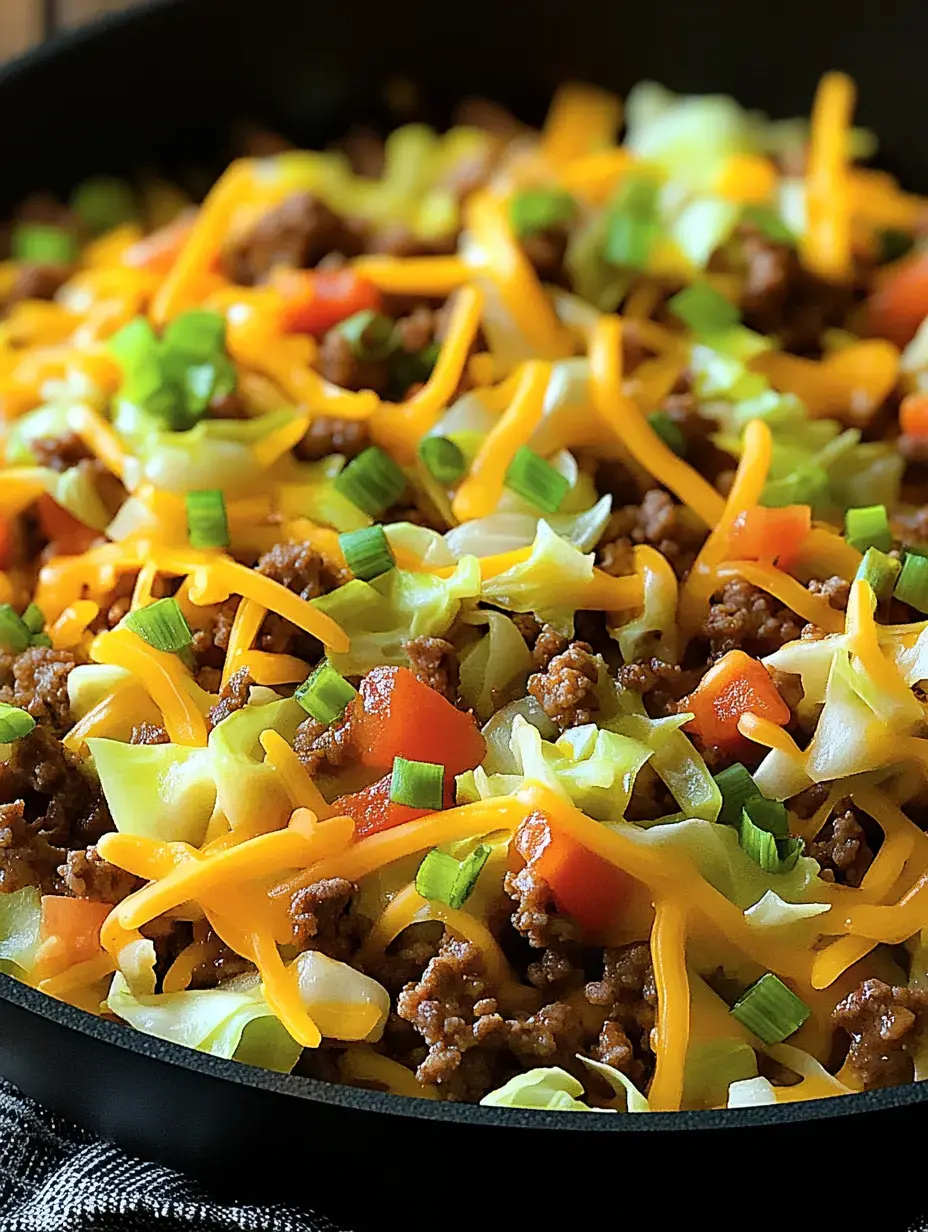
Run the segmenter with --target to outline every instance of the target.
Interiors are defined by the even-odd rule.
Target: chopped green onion
[[[168,350],[180,353],[196,362],[207,363],[224,353],[226,341],[226,319],[221,313],[200,309],[194,309],[181,314],[169,323],[164,332],[163,342]]]
[[[785,839],[788,835],[788,818],[786,809],[784,804],[778,801],[768,799],[758,793],[744,803],[743,810],[752,824],[768,832],[778,839]]]
[[[153,329],[147,318],[139,316],[130,321],[109,338],[107,346],[110,351],[124,369],[137,366],[143,362],[157,347],[157,338]]]
[[[0,703],[0,744],[9,744],[28,735],[36,725],[36,721],[29,713],[22,709],[5,703]]]
[[[623,179],[610,207],[617,211],[623,211],[641,216],[653,215],[657,209],[660,185],[655,178],[633,174],[628,174]]]
[[[354,576],[363,581],[371,581],[395,568],[395,560],[384,530],[381,524],[339,534],[339,544],[348,567]]]
[[[31,639],[31,645],[34,647],[41,647],[50,648],[52,645],[52,641],[49,635],[44,632],[40,632],[33,635]]]
[[[648,421],[655,432],[674,453],[681,458],[686,456],[687,448],[687,440],[678,423],[665,411],[654,411],[648,417]]]
[[[885,506],[881,504],[872,506],[849,508],[846,512],[845,530],[847,542],[862,552],[873,546],[886,553],[892,547],[892,536]]]
[[[395,323],[390,318],[371,309],[358,312],[339,323],[335,328],[336,332],[346,339],[354,355],[361,360],[377,361],[388,358],[396,348]]]
[[[760,794],[753,778],[744,765],[740,763],[734,763],[714,776],[714,780],[722,795],[722,806],[717,820],[721,824],[740,825],[743,807],[751,800]]]
[[[900,574],[901,562],[896,558],[888,555],[874,547],[870,547],[866,551],[855,576],[855,580],[863,580],[869,583],[878,602],[885,602],[891,597],[896,580]]]
[[[570,487],[569,480],[552,465],[525,445],[519,447],[506,472],[504,485],[544,512],[553,514],[558,511]]]
[[[334,481],[335,489],[373,519],[401,497],[407,485],[406,476],[390,456],[376,446],[372,446],[366,449],[343,469]]]
[[[341,715],[357,694],[353,686],[341,676],[328,660],[323,660],[303,683],[294,692],[294,698],[307,713],[319,723],[329,724],[335,721]]]
[[[176,653],[181,651],[192,644],[192,632],[176,599],[171,597],[158,600],[143,608],[130,612],[125,618],[126,626],[148,644],[159,651]]]
[[[444,903],[456,910],[460,909],[475,887],[477,880],[491,853],[490,846],[480,845],[465,860],[460,861],[436,848],[429,852],[420,865],[415,878],[416,891],[425,899]]]
[[[539,188],[524,190],[515,194],[510,201],[509,210],[510,222],[517,235],[524,236],[547,230],[570,222],[575,212],[575,205],[572,197],[566,192],[550,189]]]
[[[669,310],[694,333],[701,335],[723,332],[738,324],[740,317],[739,309],[725,297],[706,283],[693,283],[676,294],[668,302]]]
[[[880,232],[878,236],[880,247],[877,259],[878,264],[883,265],[899,259],[907,254],[914,245],[914,238],[911,233],[896,229],[887,229]]]
[[[440,810],[443,805],[443,792],[445,768],[440,764],[410,760],[395,756],[392,770],[390,792],[390,802],[418,809]]]
[[[136,199],[133,190],[125,181],[109,176],[97,176],[84,181],[74,191],[70,200],[70,207],[94,234],[102,234],[122,224],[134,221],[138,215]]]
[[[645,269],[651,252],[658,237],[660,228],[656,219],[632,213],[620,212],[609,217],[602,257],[610,264],[635,269]]]
[[[777,212],[767,206],[759,205],[747,205],[743,208],[741,216],[742,221],[751,224],[768,239],[776,243],[795,246],[797,238]]]
[[[45,618],[40,608],[34,603],[30,603],[23,613],[22,620],[32,635],[41,633],[45,623]]]
[[[223,492],[218,489],[187,491],[185,499],[189,543],[196,548],[227,547],[231,541]]]
[[[798,1030],[811,1014],[810,1008],[773,973],[767,972],[740,997],[730,1011],[732,1016],[768,1046],[780,1043]]]
[[[794,868],[803,852],[805,847],[804,840],[797,836],[791,836],[785,839],[776,839],[777,850],[780,861],[779,873],[787,873]]]
[[[894,588],[894,593],[897,598],[924,613],[928,613],[928,557],[907,551],[904,557],[899,575]]]
[[[448,437],[438,436],[426,436],[420,442],[418,452],[420,458],[432,476],[440,483],[447,485],[455,484],[465,473],[467,466],[465,455],[458,445]]]
[[[18,654],[27,649],[31,642],[32,632],[23,620],[11,605],[3,602],[0,606],[0,649],[10,654]]]
[[[74,264],[77,254],[77,246],[74,236],[68,231],[62,228],[43,224],[21,223],[14,228],[11,236],[10,249],[13,260],[31,264],[64,265]]]

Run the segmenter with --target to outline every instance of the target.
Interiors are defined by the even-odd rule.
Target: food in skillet
[[[415,123],[327,154],[292,152],[235,162],[197,210],[170,187],[90,180],[66,207],[35,197],[13,214],[0,282],[0,402],[4,426],[0,552],[0,953],[5,969],[60,999],[218,1056],[411,1095],[567,1110],[671,1110],[821,1098],[926,1076],[928,807],[925,689],[928,678],[928,254],[921,245],[928,204],[857,161],[872,140],[850,126],[853,86],[840,74],[822,80],[809,123],[773,123],[724,97],[683,98],[646,84],[619,100],[586,88],[564,88],[539,134],[485,106],[442,137]]]

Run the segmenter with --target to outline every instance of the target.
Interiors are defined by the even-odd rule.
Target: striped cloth
[[[194,1182],[164,1167],[135,1159],[49,1112],[0,1079],[0,1232],[174,1232],[194,1228],[207,1232],[348,1232],[321,1215],[278,1206],[257,1206],[220,1203],[199,1188]]]

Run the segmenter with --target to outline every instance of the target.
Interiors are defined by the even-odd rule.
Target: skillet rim
[[[168,1064],[205,1077],[262,1090],[270,1094],[384,1116],[410,1117],[421,1122],[440,1122],[505,1129],[550,1130],[598,1134],[687,1133],[798,1125],[907,1108],[928,1102],[928,1080],[841,1097],[743,1108],[654,1113],[642,1116],[567,1117],[553,1112],[428,1100],[386,1093],[266,1070],[196,1051],[101,1018],[52,997],[0,971],[0,999],[61,1027],[152,1061]],[[71,53],[72,49],[105,36],[112,29],[148,20],[156,10],[178,7],[187,0],[143,0],[131,8],[104,14],[79,27],[57,31],[52,37],[0,65],[0,89],[13,80]]]

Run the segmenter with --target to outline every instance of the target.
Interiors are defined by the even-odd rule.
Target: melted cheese
[[[690,1027],[690,993],[686,962],[686,912],[680,904],[665,900],[656,903],[654,924],[651,936],[651,951],[658,1005],[658,1046],[655,1072],[648,1095],[649,1105],[653,1111],[676,1111],[682,1103],[684,1074]]]
[[[472,272],[459,256],[433,256],[400,258],[384,255],[371,255],[355,259],[351,264],[355,272],[371,281],[383,292],[390,295],[408,295],[444,298],[467,283]]]
[[[601,150],[611,144],[622,118],[622,106],[618,96],[586,85],[571,84],[560,87],[551,104],[542,134],[541,155],[554,167],[559,169],[577,159]]]
[[[809,623],[817,625],[827,633],[840,633],[844,627],[844,619],[842,613],[832,607],[827,597],[810,591],[790,575],[771,564],[749,561],[733,561],[719,567],[716,571],[716,577],[719,581],[732,576],[740,576],[753,585],[769,593]]]
[[[815,274],[828,281],[846,281],[852,276],[848,161],[851,117],[854,103],[854,85],[845,74],[831,72],[822,77],[813,104],[806,184],[807,229],[801,238],[800,250],[803,261]]]
[[[308,809],[321,821],[333,816],[334,811],[325,799],[294,750],[278,732],[268,729],[260,735],[260,742],[266,754],[266,761],[280,776],[294,809]]]

